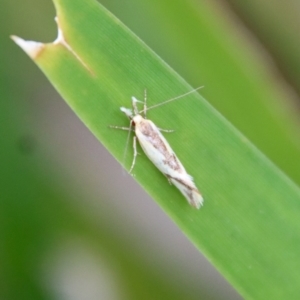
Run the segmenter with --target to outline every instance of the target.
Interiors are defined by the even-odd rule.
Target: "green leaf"
[[[267,54],[252,34],[248,35],[248,30],[226,5],[204,0],[197,1],[191,0],[147,0],[143,1],[131,0],[121,3],[117,0],[100,0],[112,11],[188,81],[194,85],[204,84],[205,88],[201,93],[227,119],[294,181],[300,185],[300,174],[299,119],[297,110],[294,106],[297,99],[292,91],[293,87],[286,85],[285,74],[281,74],[274,65],[275,56],[270,61],[269,57],[283,47],[290,47],[286,40],[278,44],[280,33],[287,37],[283,32],[293,32],[293,27],[284,22],[279,23],[276,17],[276,27],[270,27],[269,31],[275,31],[272,35],[268,33],[268,37],[276,36],[276,47]],[[294,52],[288,51],[289,59],[296,69],[300,62],[297,48],[293,47]],[[238,1],[239,5],[244,5],[249,13],[255,1]],[[270,16],[270,10],[265,7],[266,15],[262,15],[263,27],[266,34],[266,22]],[[282,9],[264,1],[265,6],[271,6],[278,9],[278,14],[282,16]],[[259,4],[259,14],[261,14],[263,5]],[[139,10],[139,14],[129,13],[135,10]],[[292,6],[287,9],[296,11]],[[297,77],[294,71],[294,82]],[[267,39],[262,40],[266,43]]]
[[[173,128],[175,132],[167,136],[170,143],[203,194],[205,200],[203,208],[199,211],[190,207],[182,196],[143,155],[138,156],[134,174],[136,179],[193,242],[213,263],[244,297],[259,299],[272,299],[295,298],[299,297],[300,263],[298,258],[300,249],[299,231],[300,193],[298,188],[196,92],[182,99],[149,112],[148,117],[162,128]],[[127,133],[111,130],[108,125],[128,126],[128,121],[119,110],[120,106],[130,107],[131,95],[142,99],[144,87],[148,90],[148,104],[152,105],[192,90],[188,84],[111,14],[94,1],[66,0],[55,0],[58,22],[64,38],[50,44],[31,44],[15,39],[31,56],[74,111],[106,148],[122,163]],[[126,165],[127,170],[131,162],[132,149],[129,148]]]

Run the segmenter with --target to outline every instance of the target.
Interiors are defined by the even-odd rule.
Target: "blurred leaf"
[[[283,74],[287,77],[288,81],[292,84],[294,89],[300,94],[300,61],[298,53],[300,52],[300,46],[299,33],[300,21],[299,17],[300,5],[299,1],[295,0],[291,0],[287,3],[286,1],[265,1],[261,2],[256,0],[252,1],[242,1],[228,0],[228,1],[239,16],[256,35],[272,55]],[[298,106],[300,104],[298,96]]]

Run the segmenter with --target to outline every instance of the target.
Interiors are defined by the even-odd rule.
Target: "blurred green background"
[[[240,299],[240,297],[170,221],[130,177],[123,174],[121,168],[80,122],[33,63],[8,37],[13,34],[32,40],[51,42],[56,38],[55,10],[50,0],[25,0],[17,4],[13,2],[2,3],[0,13],[1,20],[0,117],[1,126],[0,171],[0,299]],[[299,142],[300,44],[298,36],[300,4],[296,1],[253,1],[245,3],[240,1],[152,0],[104,1],[99,1],[130,28],[193,86],[205,85],[203,96],[294,181],[300,183]]]

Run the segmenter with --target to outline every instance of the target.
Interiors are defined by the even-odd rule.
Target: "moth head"
[[[130,109],[123,107],[121,107],[120,110],[130,119],[132,119],[133,115],[133,111]]]

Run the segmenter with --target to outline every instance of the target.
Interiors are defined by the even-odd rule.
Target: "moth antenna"
[[[188,92],[176,97],[172,98],[161,103],[159,103],[155,105],[151,106],[147,108],[147,111],[154,108],[158,107],[162,105],[164,105],[170,102],[177,100],[186,96],[198,90],[203,88],[205,86],[201,86],[199,87],[198,87]]]

